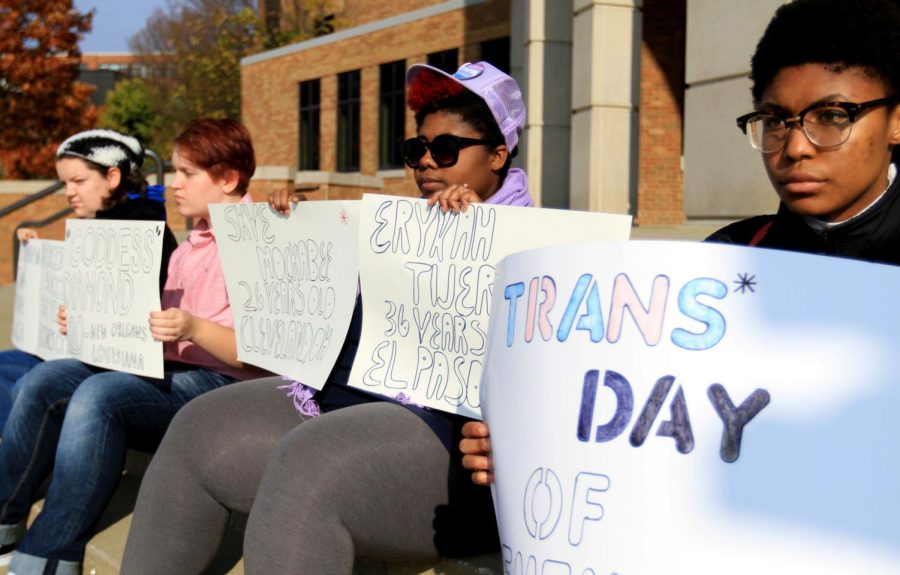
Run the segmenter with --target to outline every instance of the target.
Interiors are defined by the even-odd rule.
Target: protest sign
[[[64,257],[64,241],[33,239],[20,245],[15,297],[12,339],[13,344],[21,350],[38,356],[46,360],[55,359],[66,356],[65,336],[60,333],[57,318],[59,307],[64,301],[65,291],[63,279]]]
[[[358,289],[358,201],[304,202],[295,207],[289,217],[281,215],[264,203],[211,205],[210,210],[234,318],[239,359],[279,374],[285,375],[320,390],[336,361],[349,327]]]
[[[149,313],[160,310],[159,278],[164,226],[163,221],[81,220],[66,220],[65,261],[64,281],[67,319],[67,350],[69,355],[91,365],[157,378],[163,377],[163,343],[153,340],[149,328]]]
[[[372,392],[471,417],[479,417],[479,387],[496,262],[506,254],[526,248],[585,240],[628,239],[631,217],[596,213],[473,204],[462,213],[442,212],[437,206],[429,208],[425,200],[366,194],[363,198],[359,239],[361,284],[364,304],[362,337],[350,377],[350,384]]]
[[[549,248],[514,254],[499,264],[483,384],[484,418],[490,427],[504,572],[523,575],[602,574],[884,574],[900,572],[900,498],[896,488],[900,465],[900,434],[897,335],[900,318],[900,269],[850,260],[725,245],[654,242],[629,242]]]

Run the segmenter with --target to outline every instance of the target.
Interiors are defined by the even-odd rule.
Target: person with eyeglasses
[[[752,94],[755,110],[736,119],[738,128],[745,132],[753,149],[758,150],[780,204],[776,214],[755,216],[732,224],[713,233],[706,241],[763,247],[851,258],[895,265],[900,264],[900,182],[897,177],[896,153],[900,133],[900,7],[890,0],[796,0],[779,7],[758,44],[751,63]],[[494,481],[489,428],[483,421],[464,425],[460,450],[473,482],[484,486]]]
[[[744,244],[847,257],[891,264],[900,264],[900,191],[892,156],[900,137],[900,8],[891,0],[867,0],[852,4],[837,0],[799,0],[781,7],[770,23],[752,58],[752,93],[755,110],[736,119],[738,127],[747,135],[751,147],[759,152],[770,180],[781,202],[777,213],[742,220],[710,235],[709,241]]]
[[[318,391],[278,377],[233,384],[194,400],[176,416],[142,482],[123,561],[123,572],[133,575],[163,571],[172,575],[202,572],[218,550],[231,512],[250,513],[244,539],[245,572],[270,575],[282,573],[351,574],[356,557],[391,560],[425,560],[499,550],[499,543],[490,490],[470,483],[457,448],[465,418],[362,392],[345,385],[356,353],[361,327],[361,306],[358,300],[344,346],[323,390]],[[413,169],[421,195],[444,210],[460,211],[473,202],[532,206],[524,171],[509,166],[525,124],[525,106],[516,81],[486,62],[462,65],[453,75],[420,64],[408,71],[408,103],[416,114],[417,136],[401,144],[406,163]],[[299,198],[284,191],[268,199],[273,208],[287,213]]]

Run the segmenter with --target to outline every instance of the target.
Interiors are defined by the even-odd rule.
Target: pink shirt
[[[214,234],[206,220],[202,219],[185,240],[172,254],[168,269],[168,277],[161,298],[161,306],[163,310],[177,307],[195,316],[232,328],[234,324],[227,295],[225,282]],[[164,359],[198,366],[243,380],[269,375],[263,370],[250,366],[244,369],[232,367],[217,359],[201,347],[189,341],[164,342]],[[250,194],[245,194],[240,203],[251,203]]]

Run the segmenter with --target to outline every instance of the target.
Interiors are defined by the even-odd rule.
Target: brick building
[[[759,177],[758,157],[746,151],[728,114],[748,106],[746,65],[759,32],[780,0],[767,0],[753,9],[740,0],[413,0],[400,3],[366,0],[334,0],[320,4],[336,31],[305,41],[251,56],[242,61],[242,118],[252,133],[259,153],[255,193],[286,184],[315,189],[312,198],[354,198],[365,192],[417,195],[411,172],[402,165],[395,143],[414,134],[413,118],[403,105],[403,72],[412,63],[427,62],[450,71],[463,62],[485,59],[510,72],[522,87],[529,115],[517,163],[528,171],[533,197],[542,206],[634,214],[637,225],[679,224],[688,217],[729,218],[757,212],[771,205],[769,188]],[[748,177],[727,184],[738,191],[722,202],[722,178],[686,177],[687,167],[703,165],[696,173],[747,168]],[[261,4],[265,18],[278,20],[284,0]],[[737,12],[748,22],[722,31],[715,24]],[[735,101],[708,102],[704,99],[725,85]],[[705,101],[708,113],[686,121],[685,110]],[[723,68],[707,72],[709,61]]]
[[[92,103],[97,107],[105,104],[107,95],[120,80],[144,75],[143,65],[139,63],[139,57],[129,52],[110,53],[82,53],[79,77],[80,82],[91,85],[96,88],[91,97]]]

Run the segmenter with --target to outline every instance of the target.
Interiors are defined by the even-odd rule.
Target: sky
[[[82,39],[80,47],[83,53],[110,52],[129,52],[128,39],[143,28],[147,19],[156,8],[165,8],[166,0],[74,0],[75,7],[80,11],[89,11],[92,7],[96,9],[93,20],[93,30]]]

